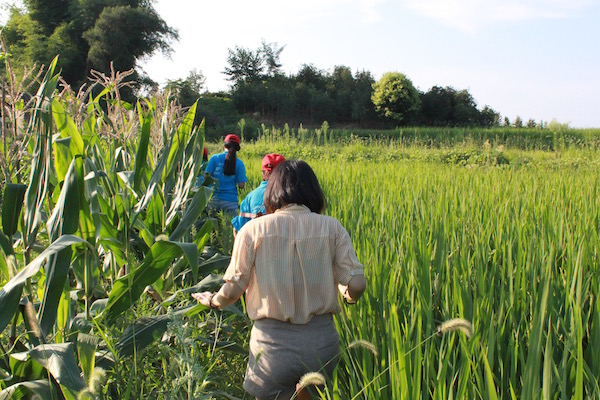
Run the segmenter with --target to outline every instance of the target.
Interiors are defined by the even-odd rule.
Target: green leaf
[[[77,174],[76,159],[73,159],[66,176],[59,198],[47,223],[47,231],[51,241],[66,234],[73,234],[77,231],[79,223],[79,186],[83,184],[83,177]],[[46,279],[44,293],[39,312],[40,326],[45,334],[50,333],[56,320],[58,306],[67,278],[72,256],[72,251],[70,247],[66,247],[57,253],[49,257],[46,269]]]
[[[45,282],[44,293],[38,314],[38,318],[44,335],[51,333],[56,320],[60,301],[67,278],[72,255],[72,249],[68,247],[49,257],[46,267],[47,272]]]
[[[102,317],[108,325],[111,323],[123,312],[130,308],[143,292],[146,286],[155,282],[172,264],[176,258],[184,254],[191,266],[197,262],[197,250],[195,244],[164,241],[158,241],[152,245],[141,264],[135,270],[124,276],[116,280],[110,293],[108,303],[102,315]]]
[[[223,284],[223,280],[221,275],[216,275],[210,274],[203,279],[195,285],[187,288],[178,290],[172,295],[165,299],[161,304],[161,308],[166,308],[171,305],[179,294],[191,294],[197,292],[202,292]]]
[[[176,167],[182,159],[183,154],[193,127],[197,105],[197,101],[190,109],[184,118],[182,122],[170,140],[171,144],[165,170],[163,177],[163,181],[174,175]]]
[[[133,355],[136,352],[140,351],[159,338],[163,335],[167,328],[168,323],[172,321],[168,314],[138,319],[127,327],[124,333],[115,346],[116,349],[121,356],[126,357]]]
[[[26,381],[17,383],[5,389],[0,392],[0,400],[10,400],[31,399],[35,398],[44,399],[49,399],[58,398],[58,394],[54,388],[48,380],[38,379],[40,380]]]
[[[88,385],[93,373],[95,365],[95,353],[100,340],[100,338],[96,336],[83,333],[79,333],[77,336],[77,350],[79,361],[84,377],[86,383]]]
[[[169,236],[170,240],[176,241],[180,239],[188,232],[206,207],[208,203],[208,199],[210,198],[210,190],[203,187],[201,187],[194,195],[190,203],[181,218],[177,226]]]
[[[54,58],[36,94],[36,104],[32,107],[33,113],[29,122],[29,129],[37,139],[32,155],[32,166],[29,174],[30,180],[25,196],[25,207],[23,213],[23,239],[28,251],[35,242],[36,236],[41,220],[45,198],[51,173],[52,124],[51,103],[58,81],[58,75],[53,76],[55,66],[58,58]]]
[[[26,381],[36,380],[45,377],[44,368],[41,364],[29,357],[28,352],[11,353],[10,355],[9,362],[11,371],[13,376],[6,384],[8,385],[16,383],[20,381]]]
[[[217,253],[209,259],[202,262],[199,267],[199,272],[203,272],[218,271],[226,269],[229,264],[231,257],[220,254]]]
[[[546,344],[544,354],[544,359],[542,381],[542,398],[545,400],[551,399],[553,394],[552,390],[553,384],[552,379],[553,375],[552,373],[554,365],[553,360],[552,336],[549,332],[546,339]],[[551,323],[551,319],[549,318],[548,324],[549,328],[548,331],[550,332]]]
[[[0,291],[0,332],[3,331],[10,322],[18,309],[24,283],[21,283],[8,288],[7,289],[5,285]]]
[[[19,219],[27,186],[23,184],[8,183],[5,188],[2,203],[2,229],[5,235],[10,239],[16,233],[18,226]]]
[[[542,344],[544,328],[544,324],[549,303],[550,284],[552,275],[552,262],[555,250],[551,248],[549,252],[548,259],[545,269],[541,290],[538,294],[538,305],[535,309],[533,317],[533,323],[530,332],[530,343],[525,366],[523,373],[523,386],[521,394],[522,398],[535,398],[539,397],[542,390],[540,386],[540,377],[542,353]]]
[[[63,181],[69,169],[71,163],[72,157],[69,152],[71,143],[71,138],[59,138],[54,141],[53,145],[54,155],[54,168],[56,172],[57,178],[59,182]]]
[[[145,192],[134,208],[134,218],[146,208],[150,202],[155,196],[155,191],[162,181],[163,172],[167,163],[169,156],[169,149],[172,143],[167,143],[162,155],[153,172]],[[164,221],[164,215],[164,211],[155,206],[153,209],[154,213],[159,212],[163,215],[154,215],[154,221]],[[163,121],[163,129],[167,129],[164,126],[167,120],[166,115]],[[160,199],[157,203],[163,204],[165,199]],[[162,223],[160,225],[162,231]]]
[[[167,175],[168,182],[175,182],[172,190],[167,191],[172,194],[167,200],[166,226],[169,226],[180,217],[181,208],[188,200],[189,193],[196,187],[197,176],[202,164],[203,149],[202,145],[203,141],[203,128],[200,133],[194,130],[187,142],[183,153],[177,164],[178,170],[175,175]],[[192,109],[196,108],[193,105]],[[182,125],[185,125],[185,121]]]
[[[70,138],[70,149],[72,156],[80,155],[84,155],[84,142],[73,120],[67,114],[64,107],[57,99],[53,99],[52,104],[52,114],[60,136],[64,138]]]
[[[63,343],[61,344],[43,344],[36,347],[28,352],[30,357],[45,367],[48,371],[60,385],[77,392],[83,390],[86,386],[80,375],[81,373],[75,357],[75,343]]]
[[[492,400],[497,400],[497,396],[496,387],[494,381],[494,377],[489,364],[486,353],[481,357],[484,362],[485,372],[487,395],[487,399]]]
[[[39,270],[41,266],[49,256],[56,254],[63,249],[74,244],[84,244],[93,249],[89,243],[78,237],[70,235],[63,235],[56,241],[47,248],[37,257],[16,275],[4,286],[0,290],[0,331],[4,329],[10,321],[16,311],[21,295],[22,288],[26,280],[36,274]]]
[[[137,108],[141,127],[135,160],[133,184],[133,188],[136,193],[139,191],[142,178],[148,168],[147,158],[150,139],[150,134],[153,123],[153,113],[144,114],[140,103],[138,101]]]

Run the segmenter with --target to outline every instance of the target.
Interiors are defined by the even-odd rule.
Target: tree
[[[59,65],[62,69],[61,75],[66,82],[75,87],[85,83],[91,69],[107,74],[111,72],[111,62],[116,71],[135,70],[138,61],[158,50],[166,54],[171,51],[170,43],[178,38],[177,32],[168,26],[152,6],[152,0],[26,0],[24,10],[13,7],[8,21],[3,31],[5,42],[17,65],[47,64],[59,53]],[[143,78],[137,70],[131,77],[139,84]]]
[[[165,89],[172,92],[177,98],[180,104],[185,107],[191,106],[200,97],[201,91],[205,83],[205,78],[201,71],[194,69],[189,74],[187,78],[183,80],[182,79],[174,80],[168,80]]]
[[[267,76],[273,77],[277,75],[281,74],[281,69],[280,56],[285,46],[279,47],[276,42],[272,43],[266,43],[264,39],[262,41],[262,45],[259,51],[262,57],[267,72]]]
[[[224,74],[228,75],[227,79],[233,82],[234,88],[243,84],[256,82],[263,79],[276,77],[281,74],[281,69],[280,56],[285,46],[279,47],[277,43],[267,43],[263,38],[261,47],[255,50],[237,46],[233,50],[228,48],[228,53],[227,60],[228,66],[225,67]]]
[[[517,116],[515,119],[514,126],[517,128],[522,128],[523,126],[523,122],[520,116]]]
[[[498,113],[490,107],[486,105],[483,109],[480,114],[480,124],[485,127],[495,127],[500,125],[500,114]]]
[[[228,80],[233,81],[234,87],[243,83],[247,83],[260,80],[264,71],[263,58],[262,53],[260,49],[255,51],[243,47],[235,46],[235,50],[228,49],[227,63],[230,64],[225,69],[224,73],[228,76]]]
[[[363,123],[367,121],[374,121],[376,117],[374,106],[371,100],[372,93],[375,80],[369,71],[360,71],[355,73],[354,80],[354,91],[352,97],[352,120],[359,123]]]
[[[292,79],[297,83],[301,83],[307,86],[311,86],[320,91],[325,90],[327,83],[327,78],[325,72],[316,68],[313,64],[302,64],[299,71]]]
[[[472,126],[478,124],[481,115],[477,109],[475,100],[469,92],[463,89],[455,92],[454,99],[453,110],[451,118],[454,126]]]
[[[439,86],[433,86],[430,90],[422,95],[421,100],[421,106],[422,122],[427,125],[440,126],[445,126],[450,124],[453,111],[454,94],[455,92],[452,88],[448,87],[444,88]]]
[[[420,100],[419,93],[413,85],[411,80],[407,78],[404,74],[396,72],[389,72],[384,74],[380,80],[373,84],[373,89],[372,100],[377,112],[384,117],[395,122],[404,124],[412,122],[416,116],[420,108]]]
[[[343,122],[350,122],[352,117],[352,104],[355,87],[355,82],[350,68],[346,66],[335,66],[331,78],[331,89],[330,87],[331,97],[334,102],[334,111],[336,120]]]

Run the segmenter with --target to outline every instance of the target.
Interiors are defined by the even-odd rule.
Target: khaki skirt
[[[243,387],[247,392],[260,399],[266,399],[285,398],[294,392],[297,384],[302,376],[308,372],[319,372],[327,378],[331,376],[339,358],[339,338],[331,313],[314,317],[306,324],[294,324],[271,319],[264,319],[256,320],[251,331],[249,359]]]

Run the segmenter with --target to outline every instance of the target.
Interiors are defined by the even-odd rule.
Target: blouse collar
[[[275,211],[275,213],[281,212],[284,213],[302,213],[306,212],[311,213],[310,209],[306,206],[301,204],[292,203],[285,206]]]

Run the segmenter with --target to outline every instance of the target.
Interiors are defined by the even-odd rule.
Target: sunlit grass
[[[600,293],[600,201],[600,154],[590,149],[557,152],[495,149],[491,145],[432,149],[381,143],[366,147],[360,144],[318,146],[300,145],[285,140],[269,144],[259,143],[245,147],[248,160],[274,150],[290,158],[303,158],[313,167],[325,191],[328,203],[326,213],[339,219],[349,232],[360,260],[365,264],[369,288],[357,306],[345,306],[336,321],[342,341],[342,359],[327,395],[336,398],[438,398],[490,398],[497,397],[538,398],[590,398],[599,397],[600,360],[595,356],[600,350],[600,311],[595,302]],[[447,322],[458,318],[472,323],[472,336],[455,334]],[[444,161],[444,152],[473,153],[475,158],[454,162]],[[502,152],[508,161],[501,165],[488,162],[493,151]],[[372,343],[378,356],[349,344],[358,342]],[[467,326],[455,326],[466,333]]]

